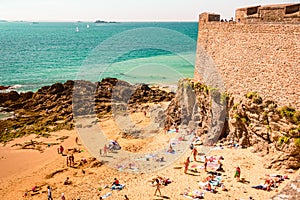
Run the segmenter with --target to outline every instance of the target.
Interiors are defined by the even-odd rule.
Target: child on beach
[[[116,186],[120,186],[119,180],[116,178],[114,178],[114,183],[113,181],[112,186],[115,185]]]
[[[67,185],[71,184],[71,180],[70,182],[69,177],[68,177],[64,180],[63,184],[66,185]]]
[[[234,178],[237,178],[237,181],[240,181],[241,170],[239,166],[235,168],[237,169],[236,170],[235,173]]]

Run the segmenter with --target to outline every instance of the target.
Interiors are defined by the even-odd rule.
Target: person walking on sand
[[[49,186],[47,186],[47,194],[48,200],[53,200],[52,195],[52,188]]]
[[[66,200],[64,193],[62,193],[61,198],[61,200]]]
[[[75,140],[76,144],[78,144],[78,137],[76,137]]]
[[[161,196],[160,186],[161,186],[160,182],[158,178],[156,178],[155,181],[155,185],[156,189],[154,195],[155,197],[158,191],[161,197],[162,195]]]
[[[63,146],[61,144],[60,147],[58,149],[58,154],[63,154],[64,150]]]
[[[235,179],[236,177],[237,181],[240,181],[241,170],[239,166],[237,166],[236,169],[234,177]]]
[[[197,161],[196,157],[198,154],[197,148],[195,146],[192,150],[193,157],[195,162]]]
[[[73,154],[71,154],[71,158],[70,165],[74,166],[75,162],[75,159]]]
[[[185,161],[184,165],[185,169],[184,167],[184,172],[186,175],[190,162],[190,157],[187,157],[186,161]]]
[[[103,155],[106,156],[107,156],[108,148],[106,144],[105,143],[103,150]]]
[[[208,160],[206,156],[204,156],[205,161],[204,162],[204,169],[206,173],[207,171]]]
[[[69,166],[69,162],[70,156],[67,156],[66,158],[66,162],[67,166]]]

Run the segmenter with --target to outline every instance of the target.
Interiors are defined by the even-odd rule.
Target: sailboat
[[[88,23],[86,26],[88,29],[90,27]]]
[[[76,30],[76,32],[79,32],[79,29],[77,25]]]

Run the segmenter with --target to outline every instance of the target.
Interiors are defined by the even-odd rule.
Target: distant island
[[[100,20],[96,20],[95,23],[118,23],[114,21],[106,21]]]
[[[9,22],[5,20],[4,20],[0,20],[0,22]]]

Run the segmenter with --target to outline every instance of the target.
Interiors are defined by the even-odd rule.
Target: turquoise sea
[[[13,86],[16,90],[21,92],[28,91],[35,91],[42,86],[64,81],[82,79],[94,81],[98,81],[105,77],[114,77],[124,79],[133,83],[137,83],[142,82],[152,84],[158,84],[164,82],[167,84],[172,84],[178,79],[182,77],[193,77],[194,65],[198,27],[197,22],[133,22],[98,24],[91,22],[63,22],[41,22],[37,23],[27,22],[4,22],[0,24],[0,85]]]

